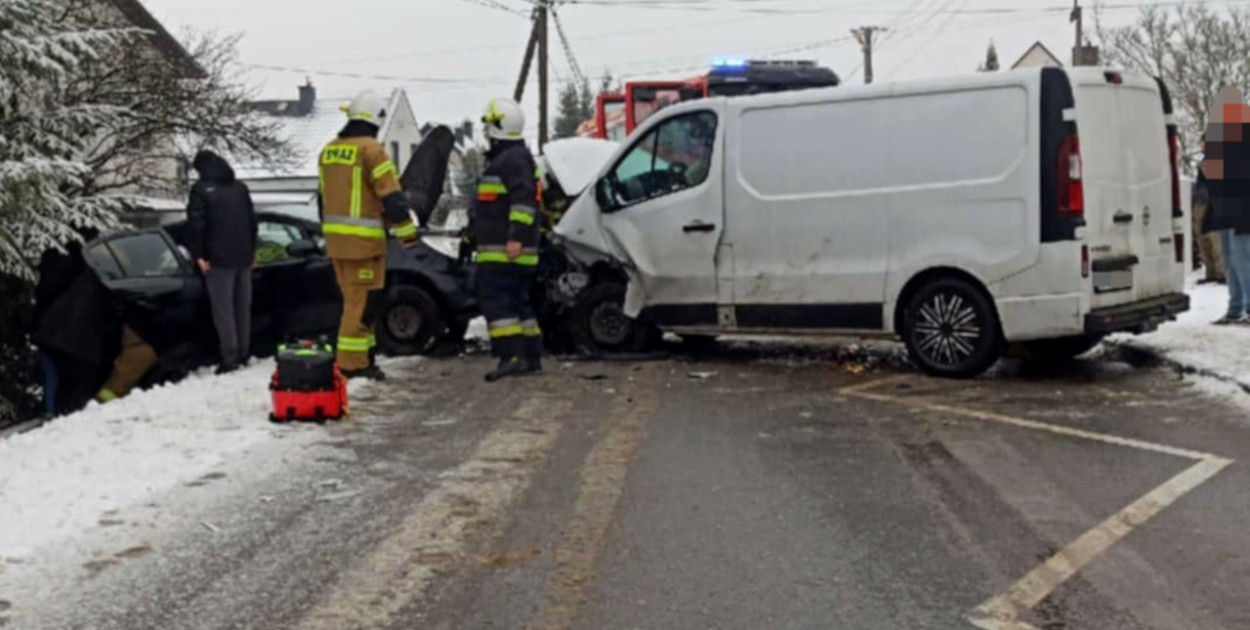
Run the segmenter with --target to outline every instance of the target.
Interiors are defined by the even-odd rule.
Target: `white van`
[[[1144,332],[1188,309],[1183,266],[1185,243],[1170,98],[1160,81],[1111,69],[1045,69],[969,75],[935,80],[703,100],[667,108],[636,131],[601,171],[592,193],[578,199],[555,231],[571,256],[584,264],[618,268],[629,280],[624,312],[667,331],[691,335],[759,333],[889,335],[901,336],[918,366],[935,375],[967,378],[991,368],[1011,341],[1051,355],[1080,355],[1112,331]]]

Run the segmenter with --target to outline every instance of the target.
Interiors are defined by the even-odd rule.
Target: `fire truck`
[[[813,61],[763,61],[728,59],[716,59],[706,74],[691,79],[674,81],[636,81],[626,84],[623,93],[600,94],[596,100],[596,114],[594,119],[586,121],[579,127],[578,136],[622,141],[639,125],[652,115],[667,106],[681,102],[716,96],[736,96],[825,87],[836,87],[840,82],[838,76],[830,69],[819,66]]]

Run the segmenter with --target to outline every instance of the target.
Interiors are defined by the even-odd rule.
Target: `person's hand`
[[[516,261],[522,254],[523,247],[520,241],[511,240],[506,243],[506,254],[509,261],[510,262]]]
[[[211,264],[207,260],[203,259],[199,259],[197,262],[199,268],[203,274],[207,274],[211,269]]]
[[[402,247],[409,250],[417,247],[420,242],[419,237],[413,237],[413,238],[405,240],[400,241]]]

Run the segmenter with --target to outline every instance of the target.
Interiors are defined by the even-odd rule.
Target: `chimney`
[[[316,89],[312,84],[310,79],[306,79],[306,84],[299,87],[299,101],[296,115],[301,116],[305,116],[312,113],[316,100]]]

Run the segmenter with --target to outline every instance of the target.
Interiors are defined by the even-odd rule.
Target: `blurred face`
[[[1239,89],[1227,87],[1220,91],[1208,115],[1208,123],[1203,150],[1204,154],[1203,173],[1206,178],[1212,180],[1221,180],[1231,176],[1243,177],[1247,174],[1230,172],[1228,160],[1242,154],[1241,144],[1250,138],[1250,108],[1245,103]]]

